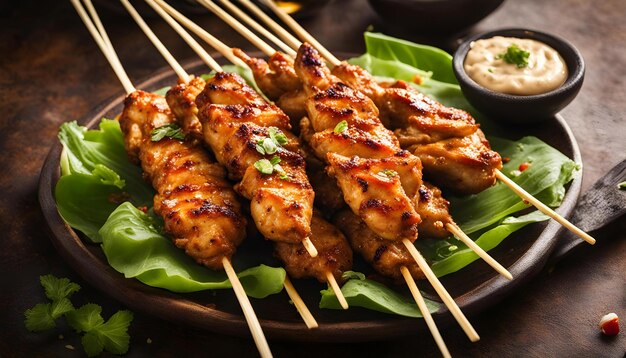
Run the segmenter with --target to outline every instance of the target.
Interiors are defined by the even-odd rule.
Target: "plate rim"
[[[248,327],[243,316],[209,308],[187,299],[181,294],[148,286],[134,279],[127,279],[90,251],[74,230],[65,223],[58,212],[54,198],[54,188],[60,176],[59,160],[62,148],[60,141],[55,141],[46,158],[40,174],[38,189],[38,198],[54,247],[68,264],[86,281],[102,292],[133,309],[161,319],[233,336],[249,337]],[[509,281],[498,274],[454,299],[465,314],[470,317],[497,303],[533,277],[543,269],[558,241],[559,234],[564,228],[554,220],[550,221],[524,254],[507,268],[516,279]],[[373,334],[378,339],[389,339],[416,333],[415,318],[397,316],[392,319],[360,322],[362,327],[354,328],[355,322],[342,322],[322,323],[318,329],[308,330],[302,322],[289,322],[260,318],[260,322],[266,335],[270,338],[297,341],[324,342],[354,342],[370,340]],[[107,99],[82,116],[78,123],[93,129],[105,115],[122,102],[126,95],[121,91]],[[575,172],[561,206],[554,211],[565,217],[571,215],[581,191],[583,168]],[[580,149],[571,129],[561,115],[557,114],[554,119],[564,131],[566,139],[572,150],[572,161],[582,165]],[[163,67],[147,80],[139,81],[136,87],[148,89],[175,75],[169,67]],[[444,305],[432,315],[444,326],[455,322]],[[197,69],[204,65],[200,60],[182,62],[185,69]],[[162,310],[160,305],[168,305],[170,309]],[[536,257],[542,258],[537,262]]]

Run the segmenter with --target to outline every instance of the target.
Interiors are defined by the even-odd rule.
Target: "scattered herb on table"
[[[513,44],[507,48],[506,52],[498,55],[496,58],[501,59],[510,64],[514,64],[519,68],[525,68],[528,64],[528,60],[530,53],[522,49],[515,44]]]
[[[74,293],[80,291],[80,286],[66,278],[58,278],[52,275],[40,276],[40,283],[44,288],[46,297],[52,302],[46,303],[40,303],[25,311],[25,325],[28,330],[34,332],[44,331],[56,327],[56,320],[65,315],[67,323],[78,333],[83,333],[81,340],[85,353],[90,357],[98,355],[104,350],[114,354],[124,354],[128,351],[130,338],[127,331],[133,316],[132,312],[125,310],[119,311],[113,315],[105,322],[101,314],[103,308],[96,304],[90,303],[75,309],[69,298]]]
[[[619,189],[626,189],[626,181],[619,183],[618,186]]]

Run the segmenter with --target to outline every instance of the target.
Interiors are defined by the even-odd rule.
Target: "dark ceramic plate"
[[[164,319],[225,334],[246,336],[250,334],[232,290],[205,291],[191,294],[178,294],[145,285],[134,279],[127,279],[109,266],[99,246],[87,243],[59,217],[54,198],[54,188],[60,174],[59,162],[62,146],[58,143],[52,147],[42,170],[39,187],[39,197],[43,212],[52,234],[52,241],[61,255],[86,281],[134,310]],[[415,335],[417,330],[427,332],[425,324],[419,320],[384,314],[354,307],[346,311],[318,309],[319,290],[325,288],[321,284],[308,280],[294,283],[321,326],[317,329],[308,331],[284,292],[261,300],[252,298],[252,303],[268,338],[314,341],[360,341],[391,338],[407,335]],[[463,311],[470,316],[495,304],[540,271],[556,245],[561,226],[553,221],[528,226],[513,235],[490,253],[510,271],[516,279],[509,281],[499,276],[482,261],[477,261],[458,272],[444,277],[442,281]],[[581,162],[578,146],[564,119],[558,116],[554,120],[537,126],[494,128],[493,133],[515,139],[525,135],[535,135],[558,149],[577,162]],[[111,118],[121,112],[125,95],[120,94],[87,114],[80,124],[94,128],[103,116]],[[576,203],[580,191],[582,175],[579,171],[570,185],[562,205],[557,211],[564,216],[568,216]],[[146,90],[155,90],[176,82],[176,75],[170,70],[164,70],[136,87]],[[454,322],[450,314],[444,306],[434,314],[439,325],[445,326]],[[209,72],[199,62],[194,62],[186,66],[191,74]],[[421,287],[428,287],[424,282]]]

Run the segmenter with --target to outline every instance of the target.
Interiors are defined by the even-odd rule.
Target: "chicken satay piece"
[[[247,64],[250,68],[257,84],[263,93],[271,100],[277,100],[282,95],[288,92],[295,91],[302,88],[302,84],[294,70],[293,61],[290,57],[280,52],[275,53],[266,61],[259,58],[252,58],[240,49],[234,48],[233,53]]]
[[[144,174],[151,182],[157,193],[154,199],[154,211],[163,218],[166,232],[170,234],[176,246],[182,249],[199,263],[215,270],[223,269],[222,258],[230,259],[245,236],[245,220],[241,213],[239,201],[229,182],[225,180],[225,172],[221,166],[211,160],[205,151],[193,140],[183,140],[167,137],[157,141],[151,141],[151,133],[154,129],[174,123],[174,119],[164,97],[140,91],[129,94],[124,103],[125,107],[120,118],[120,124],[125,136],[125,145],[130,157],[141,163]]]
[[[451,137],[457,137],[471,134],[477,130],[478,126],[470,114],[461,110],[444,106],[431,98],[414,90],[403,81],[396,82],[392,87],[386,88],[377,83],[372,75],[359,66],[343,62],[333,68],[332,73],[353,88],[360,91],[373,100],[380,111],[386,127],[391,129],[406,128],[410,126],[424,135],[424,140],[431,142]],[[408,123],[408,117],[415,117],[412,123]]]
[[[334,68],[332,73],[373,99],[387,123],[387,128],[392,128],[397,136],[402,147],[411,151],[422,160],[425,174],[436,184],[460,194],[471,194],[479,192],[495,184],[495,171],[501,169],[502,163],[499,154],[491,149],[478,125],[470,114],[458,109],[447,107],[425,95],[418,92],[403,81],[399,81],[390,88],[385,88],[376,83],[371,75],[358,66],[343,63]]]
[[[186,134],[196,139],[202,140],[202,126],[197,116],[198,109],[195,103],[196,98],[203,90],[206,84],[205,80],[199,77],[194,77],[187,83],[182,82],[170,89],[166,95],[167,102],[181,127]]]
[[[377,235],[357,216],[349,210],[343,210],[335,216],[334,224],[338,227],[340,227],[349,240],[352,247],[355,251],[360,253],[365,260],[379,273],[385,276],[393,279],[397,282],[403,281],[403,277],[401,273],[401,267],[407,267],[412,276],[417,279],[423,279],[424,275],[404,245],[400,242],[390,240],[386,240]]]
[[[311,240],[318,251],[318,256],[314,258],[310,257],[301,243],[293,244],[281,242],[277,242],[274,248],[274,254],[284,265],[290,276],[296,278],[315,278],[322,283],[327,281],[327,273],[331,273],[340,283],[342,280],[342,273],[352,268],[352,250],[345,236],[333,225],[322,218],[318,213],[314,213],[312,220],[312,231]]]
[[[424,167],[424,174],[435,184],[460,194],[471,194],[480,192],[496,183],[495,169],[502,169],[502,159],[498,153],[490,149],[489,144],[480,129],[471,135],[459,138],[451,138],[424,145],[415,145],[407,149],[421,159]]]
[[[309,97],[306,104],[312,130],[306,130],[305,137],[310,135],[310,144],[317,156],[329,164],[327,172],[336,178],[345,200],[350,207],[376,234],[389,240],[402,240],[407,239],[413,242],[417,237],[417,226],[421,220],[414,207],[419,196],[409,198],[401,183],[402,175],[414,177],[406,181],[417,186],[412,189],[415,194],[421,183],[421,175],[419,171],[419,159],[401,150],[392,133],[384,128],[378,117],[378,110],[370,99],[340,82],[336,77],[332,76],[319,55],[309,44],[303,44],[299,49],[295,64],[296,72],[302,81]],[[402,164],[413,168],[403,169],[401,175],[393,169]],[[337,129],[337,125],[345,120],[345,129]],[[361,158],[357,155],[369,155],[369,158]],[[372,151],[368,144],[379,150]],[[397,158],[395,154],[401,154],[403,158]],[[383,174],[392,172],[396,175]]]
[[[202,125],[204,140],[212,149],[218,161],[228,169],[231,178],[240,182],[236,187],[237,191],[251,201],[251,213],[258,229],[269,240],[298,243],[309,237],[311,233],[310,225],[314,198],[314,193],[306,175],[304,158],[297,150],[298,139],[290,133],[289,118],[277,107],[266,102],[238,75],[220,72],[206,82],[204,91],[195,99],[199,109],[198,116]],[[269,153],[259,146],[277,134],[285,137],[284,145],[276,145]]]
[[[416,209],[422,220],[418,228],[421,237],[426,238],[445,238],[451,236],[446,227],[447,224],[455,224],[449,212],[449,201],[442,197],[442,194],[440,189],[424,181],[418,192],[420,197],[420,204]]]

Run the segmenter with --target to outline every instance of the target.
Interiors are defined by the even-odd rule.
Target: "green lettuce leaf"
[[[351,279],[342,286],[341,290],[350,306],[361,307],[385,313],[400,315],[410,317],[423,317],[414,301],[396,292],[392,289],[378,282],[366,279]],[[322,296],[319,306],[320,308],[341,309],[341,307],[331,288],[320,292]],[[425,299],[425,301],[431,313],[439,310],[439,303]]]
[[[148,285],[162,288],[177,292],[191,292],[209,289],[223,289],[232,287],[225,273],[209,270],[199,265],[181,250],[175,247],[172,243],[162,232],[161,224],[154,218],[137,209],[129,202],[121,204],[113,213],[99,231],[103,241],[102,247],[109,263],[116,270],[124,274],[128,278],[135,278]],[[257,298],[262,298],[282,291],[285,274],[284,269],[261,265],[238,272],[238,276],[248,295]]]
[[[432,73],[432,78],[438,81],[454,84],[458,83],[452,69],[452,56],[440,49],[430,46],[413,43],[409,41],[395,38],[378,33],[365,32],[364,36],[366,47],[366,52],[371,55],[382,60],[391,60],[398,63],[410,65],[423,71]]]

